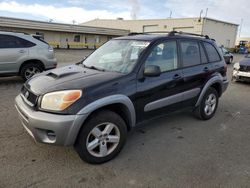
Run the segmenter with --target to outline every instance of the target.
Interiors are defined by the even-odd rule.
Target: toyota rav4
[[[115,157],[121,150],[125,143],[128,131],[132,129],[137,124],[155,117],[186,107],[191,107],[197,117],[203,120],[208,120],[214,116],[221,96],[228,86],[228,81],[226,75],[227,69],[224,59],[215,42],[207,36],[201,36],[187,33],[171,32],[167,34],[133,34],[111,40],[95,51],[81,63],[47,71],[34,76],[25,83],[20,94],[16,98],[16,106],[22,125],[33,138],[38,142],[57,145],[74,146],[80,157],[90,163],[103,163]]]

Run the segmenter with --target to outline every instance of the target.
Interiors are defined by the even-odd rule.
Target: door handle
[[[23,50],[19,50],[19,53],[25,53],[27,51]]]
[[[207,68],[206,66],[203,70],[204,72],[208,72],[209,70],[208,66]]]
[[[181,75],[177,74],[176,73],[173,77],[174,80],[180,79],[181,77]]]

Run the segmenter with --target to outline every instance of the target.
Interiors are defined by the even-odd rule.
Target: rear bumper
[[[57,59],[55,58],[51,59],[46,59],[45,64],[44,62],[45,67],[45,71],[46,70],[52,69],[57,67]]]
[[[229,83],[229,82],[226,78],[224,81],[223,79],[222,86],[222,93],[224,93],[228,87]]]
[[[35,111],[31,108],[25,103],[20,95],[18,95],[15,100],[15,106],[22,124],[28,133],[33,137],[35,141],[48,144],[68,146],[73,145],[77,137],[77,135],[86,117],[85,115],[61,115],[48,113],[39,111]]]

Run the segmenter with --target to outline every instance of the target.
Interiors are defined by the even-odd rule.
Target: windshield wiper
[[[101,71],[105,72],[104,71],[106,70],[101,68],[91,65],[93,66],[86,66],[84,63],[83,65],[84,67],[90,69]]]

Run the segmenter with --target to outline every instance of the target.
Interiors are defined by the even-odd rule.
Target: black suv
[[[186,107],[191,107],[198,118],[207,120],[214,116],[218,105],[219,99],[228,86],[226,74],[227,68],[222,55],[219,51],[215,42],[207,36],[199,36],[186,33],[171,32],[167,34],[135,34],[114,39],[108,42],[94,52],[81,63],[48,71],[35,76],[26,82],[21,90],[21,94],[16,97],[16,107],[23,126],[36,141],[49,144],[69,146],[74,146],[81,158],[90,163],[103,163],[115,157],[120,151],[125,143],[127,132],[137,124],[146,120]]]

